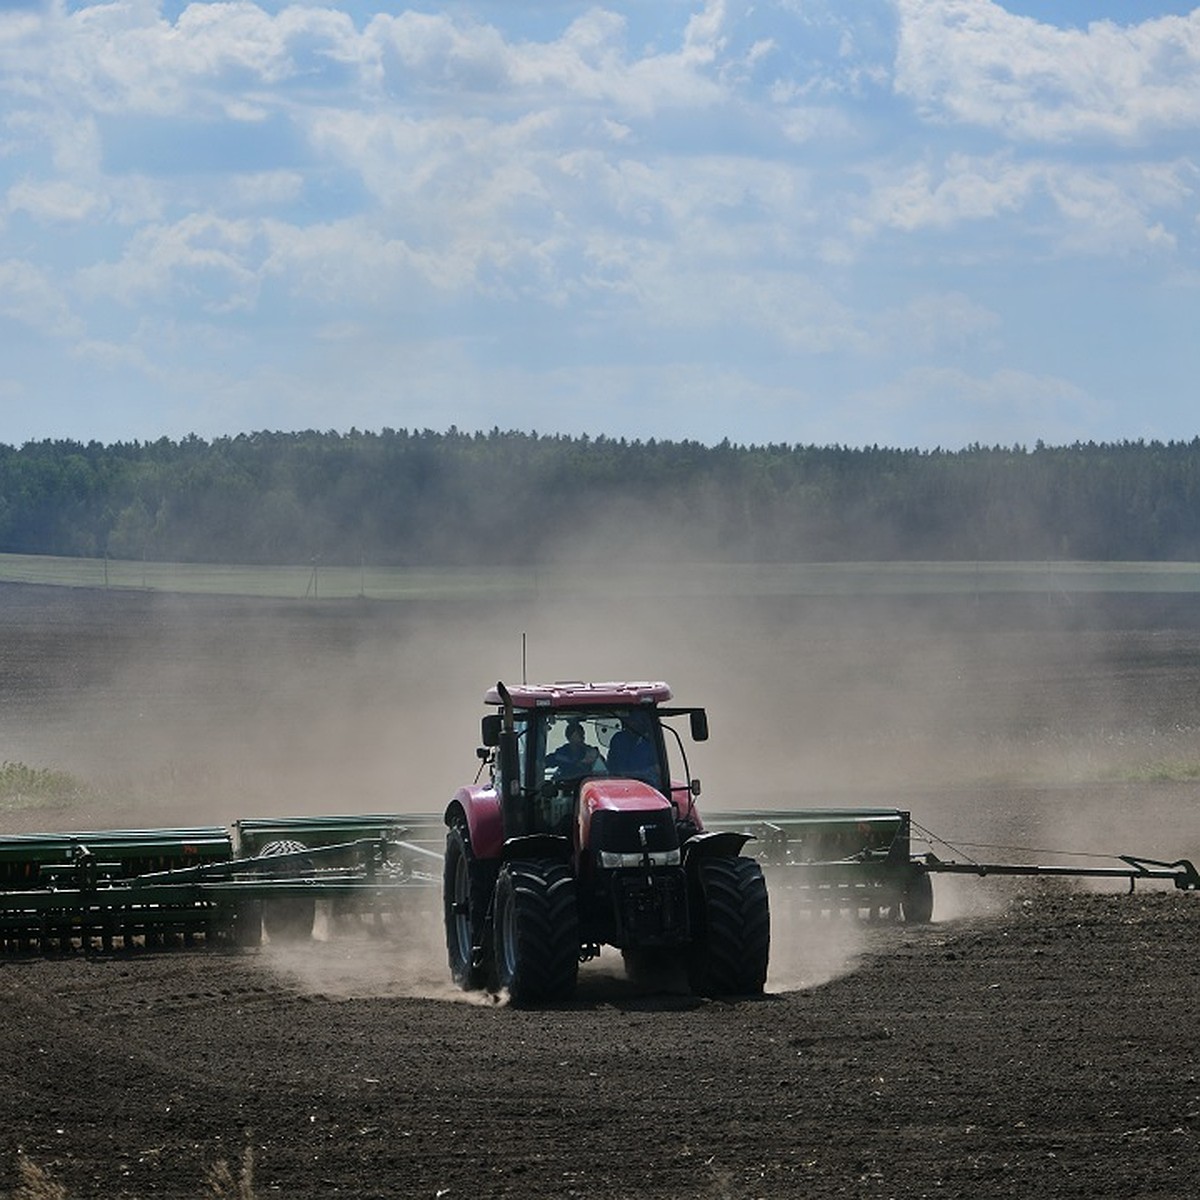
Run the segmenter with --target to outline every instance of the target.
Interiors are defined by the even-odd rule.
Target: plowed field
[[[570,1197],[1181,1197],[1193,1194],[1200,1165],[1200,895],[1167,890],[938,879],[934,924],[915,928],[799,918],[775,889],[773,967],[764,999],[724,1003],[634,989],[607,955],[584,968],[575,1003],[525,1012],[451,992],[445,980],[436,895],[381,937],[358,932],[296,948],[162,950],[0,961],[0,1193],[32,1197]],[[1194,764],[1200,764],[1200,636],[1191,612],[1138,605],[945,607],[886,601],[824,607],[775,601],[729,608],[535,605],[523,610],[290,605],[0,587],[0,759],[69,771],[88,785],[69,802],[8,801],[7,829],[225,822],[240,816],[391,809],[431,811],[473,773],[482,688],[521,671],[520,633],[529,634],[530,677],[667,677],[681,702],[707,704],[714,738],[692,753],[710,807],[891,803],[971,855],[1005,859],[1117,852],[1200,859]]]

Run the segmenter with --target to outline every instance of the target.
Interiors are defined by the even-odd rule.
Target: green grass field
[[[1050,596],[1107,593],[1200,593],[1200,563],[988,562],[890,562],[886,563],[686,564],[668,567],[604,565],[602,570],[627,594],[655,596],[772,596],[1042,594]],[[592,567],[495,568],[413,568],[214,565],[0,554],[0,582],[182,593],[282,598],[404,600],[481,596],[569,595],[584,588],[583,579],[595,580]]]
[[[257,566],[148,562],[122,560],[0,554],[0,582],[15,582],[66,587],[280,598],[343,599],[362,597],[383,600],[395,600],[528,592],[536,586],[530,578],[517,571],[440,568],[423,569],[290,566]]]

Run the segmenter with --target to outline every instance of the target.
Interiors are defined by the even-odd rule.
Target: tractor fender
[[[722,831],[718,832],[702,832],[688,839],[682,847],[685,865],[703,858],[714,857],[738,857],[742,849],[748,841],[754,840],[752,835],[734,831]]]
[[[504,841],[499,792],[494,787],[467,786],[459,789],[447,807],[444,817],[447,826],[458,824],[465,825],[472,853],[476,859],[500,859]]]

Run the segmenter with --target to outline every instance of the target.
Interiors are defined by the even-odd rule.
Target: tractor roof
[[[664,682],[601,682],[559,681],[554,683],[512,685],[509,690],[515,708],[563,708],[606,705],[654,704],[672,699],[671,688]],[[490,688],[485,695],[485,703],[499,706],[502,702],[498,688]]]

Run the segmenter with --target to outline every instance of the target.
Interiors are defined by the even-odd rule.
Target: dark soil
[[[25,1197],[533,1197],[1112,1197],[1175,1200],[1193,1193],[1200,1168],[1199,895],[1169,890],[1087,892],[1083,886],[940,880],[934,924],[919,928],[796,918],[776,889],[773,967],[766,998],[722,1003],[633,988],[607,955],[584,968],[574,1003],[533,1012],[454,994],[446,983],[435,896],[382,936],[356,932],[299,949],[188,949],[0,960],[0,1193]],[[180,617],[147,600],[134,609],[18,590],[0,594],[4,666],[0,710],[12,719],[0,757],[34,763],[39,731],[78,735],[87,750],[61,743],[73,769],[108,739],[128,748],[133,734],[104,710],[134,703],[126,661],[152,650],[205,686],[160,681],[153,744],[169,760],[184,741],[165,735],[189,694],[204,697],[230,660],[215,652],[213,629],[292,662],[311,633],[281,635],[278,610]],[[972,656],[981,693],[1029,698],[1016,746],[1038,760],[1079,755],[1080,714],[1056,687],[1062,666],[1073,663],[1094,698],[1108,669],[1104,737],[1187,755],[1194,747],[1194,631],[1084,629],[1028,631],[1039,651],[1021,666],[981,634]],[[1142,833],[1137,850],[1172,858],[1197,852],[1190,783],[996,781],[938,782],[929,806],[958,829],[1046,836],[1046,811],[1071,809],[1097,841]],[[397,640],[417,637],[401,617],[338,616],[311,651],[317,674],[344,660],[372,680],[361,627],[384,619]],[[284,701],[290,718],[329,713],[255,673],[259,692],[233,701],[238,723],[251,722],[264,694]],[[239,814],[235,795],[201,810],[183,788],[168,800],[206,821]],[[926,733],[904,722],[875,726],[881,755]],[[977,708],[954,734],[968,751],[995,709]],[[469,758],[478,708],[467,713],[453,766]],[[92,798],[84,816],[93,825],[127,813]],[[326,790],[326,812],[377,807]],[[239,751],[243,761],[272,750],[251,732]],[[46,813],[19,809],[9,827],[33,828]],[[482,689],[496,672],[486,660],[469,664]],[[821,654],[855,644],[843,628]],[[930,685],[895,676],[909,698]],[[940,678],[950,688],[964,660],[957,657]],[[881,799],[874,776],[855,795]],[[399,808],[435,808],[428,796]]]
[[[255,1194],[296,1197],[579,1196],[741,1197],[938,1196],[1182,1197],[1191,1193],[1200,1163],[1200,1057],[1194,1016],[1200,1003],[1196,896],[1173,893],[1123,896],[1041,894],[1018,897],[997,917],[872,931],[856,970],[823,986],[771,994],[759,1001],[700,1002],[679,994],[639,995],[603,972],[585,973],[580,998],[570,1006],[535,1012],[441,999],[333,996],[301,987],[263,952],[184,952],[7,963],[0,972],[3,1161],[0,1180],[15,1186],[18,1150],[75,1196],[210,1195],[213,1168],[249,1173]]]

